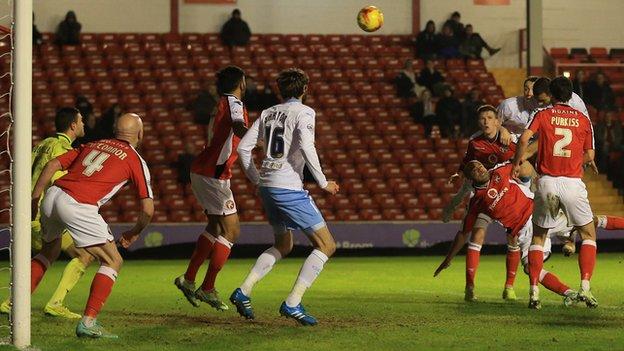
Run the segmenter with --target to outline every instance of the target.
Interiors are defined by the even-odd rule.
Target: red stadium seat
[[[566,48],[561,48],[555,47],[550,49],[550,55],[555,59],[567,58],[569,56],[568,49]]]

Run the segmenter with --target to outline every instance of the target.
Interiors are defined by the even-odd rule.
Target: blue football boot
[[[285,300],[280,307],[279,313],[283,316],[294,319],[302,325],[307,326],[312,326],[317,324],[317,320],[311,315],[307,314],[302,304],[300,304],[295,307],[291,307],[287,306]]]
[[[255,318],[253,310],[251,304],[251,299],[243,293],[241,289],[237,287],[231,295],[229,299],[232,304],[236,307],[238,313],[243,317],[251,320]]]

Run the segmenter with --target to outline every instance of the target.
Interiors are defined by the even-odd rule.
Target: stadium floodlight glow
[[[30,260],[31,238],[30,232],[31,220],[31,163],[32,127],[32,0],[14,0],[13,4],[14,18],[11,31],[14,54],[11,65],[14,78],[13,96],[11,105],[14,125],[13,157],[14,161],[12,179],[12,240],[11,247],[12,283],[11,295],[12,299],[11,326],[12,344],[18,348],[27,348],[30,344]]]
[[[570,78],[571,74],[570,71],[564,71],[563,74],[564,77],[569,78]]]

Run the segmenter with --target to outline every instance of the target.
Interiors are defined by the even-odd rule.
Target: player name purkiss
[[[552,117],[551,118],[551,124],[553,125],[562,126],[575,127],[579,127],[579,119],[577,118],[570,118],[554,116]]]

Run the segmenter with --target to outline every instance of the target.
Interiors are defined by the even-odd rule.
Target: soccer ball
[[[383,14],[380,9],[374,6],[366,6],[360,10],[358,14],[357,19],[358,24],[361,29],[367,32],[373,32],[379,29],[383,24]]]

